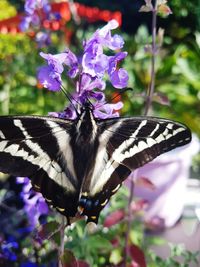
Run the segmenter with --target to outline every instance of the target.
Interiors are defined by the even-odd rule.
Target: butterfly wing
[[[184,125],[177,122],[172,121],[164,119],[147,117],[136,117],[132,118],[121,118],[117,120],[106,120],[106,131],[111,131],[113,133],[107,144],[107,148],[109,152],[110,156],[109,162],[115,161],[127,167],[132,171],[137,168],[142,166],[155,158],[161,154],[171,150],[177,147],[185,145],[191,141],[191,133],[189,129]],[[113,126],[116,130],[112,131]]]
[[[75,172],[73,166],[73,157],[70,145],[70,131],[72,123],[73,122],[55,118],[32,116],[6,116],[0,118],[0,171],[16,176],[26,176],[30,178],[35,190],[41,192],[49,204],[51,204],[67,217],[74,216],[77,210],[77,203],[79,195],[80,185],[76,178]]]
[[[161,154],[188,143],[191,141],[191,132],[187,127],[179,123],[159,118],[143,117],[136,117],[132,118],[117,118],[98,121],[99,137],[99,146],[93,172],[91,176],[83,185],[81,199],[79,203],[83,210],[88,217],[88,221],[92,221],[97,222],[101,210],[105,205],[113,194],[118,190],[122,183],[128,176],[130,172],[142,166],[155,158]]]

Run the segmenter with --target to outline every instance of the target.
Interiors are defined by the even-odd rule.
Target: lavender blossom
[[[34,13],[38,3],[37,2],[39,1],[31,0],[26,0],[24,8],[26,13],[29,15],[33,15],[33,13]]]
[[[51,37],[49,33],[43,32],[38,32],[36,35],[36,42],[38,43],[38,47],[40,48],[50,45],[51,41]]]
[[[21,197],[23,198],[25,205],[25,211],[27,214],[29,219],[29,223],[33,230],[38,223],[38,221],[41,215],[47,215],[49,210],[47,205],[44,199],[40,193],[37,193],[32,190],[32,187],[29,179],[27,178],[21,177],[17,177],[17,182],[23,184],[23,189],[21,193]]]
[[[25,3],[24,8],[25,14],[21,21],[20,26],[21,31],[26,31],[32,28],[37,32],[35,41],[38,43],[38,47],[42,47],[47,46],[51,43],[51,39],[50,32],[43,28],[43,21],[46,20],[60,20],[60,15],[56,14],[58,13],[53,13],[51,9],[51,5],[49,4],[49,0],[26,0]],[[41,10],[43,12],[38,12]],[[38,31],[39,28],[39,33]]]
[[[94,108],[93,113],[95,117],[104,119],[118,116],[119,114],[115,111],[122,108],[122,104],[121,102],[114,104],[107,104],[105,100],[105,96],[102,90],[104,90],[106,86],[104,76],[108,77],[112,85],[116,88],[121,89],[126,87],[128,82],[128,74],[126,70],[122,68],[118,68],[118,63],[127,56],[127,52],[119,52],[115,55],[111,56],[104,54],[104,48],[108,48],[114,51],[122,48],[124,44],[122,37],[116,34],[112,36],[111,30],[117,28],[118,24],[115,20],[111,20],[102,28],[97,30],[88,41],[83,42],[84,51],[81,59],[79,60],[73,52],[67,49],[62,53],[56,55],[41,53],[40,54],[47,62],[47,66],[41,67],[38,72],[38,79],[43,86],[50,90],[59,91],[62,85],[62,75],[64,72],[64,68],[67,68],[67,75],[74,80],[76,90],[72,96],[72,103],[66,108],[64,112],[56,113],[51,113],[51,115],[63,118],[75,119],[77,115],[75,108],[78,110],[78,105],[83,105],[90,100]]]
[[[17,249],[19,245],[18,244],[15,240],[9,240],[1,242],[0,251],[0,259],[3,258],[4,258],[10,261],[15,262],[17,260],[17,256],[15,252],[15,249]]]
[[[38,69],[38,79],[40,82],[44,87],[44,88],[48,88],[49,90],[56,91],[60,90],[62,82],[61,79],[61,75],[59,73],[55,72],[52,66],[43,66]]]

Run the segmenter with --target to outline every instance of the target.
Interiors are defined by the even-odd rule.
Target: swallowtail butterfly
[[[59,212],[67,217],[69,223],[71,218],[79,214],[87,216],[87,222],[93,222],[97,223],[100,212],[107,203],[112,195],[116,193],[122,183],[132,171],[152,160],[161,154],[180,146],[183,146],[191,141],[191,134],[189,129],[185,126],[179,123],[164,119],[149,117],[115,118],[105,119],[96,119],[93,114],[93,110],[90,104],[85,104],[76,120],[69,120],[52,117],[34,116],[4,116],[0,117],[0,171],[6,173],[16,176],[24,176],[30,177],[34,190],[41,192],[48,204],[53,205]]]

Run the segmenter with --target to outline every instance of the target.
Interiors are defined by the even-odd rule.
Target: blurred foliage
[[[77,2],[90,6],[95,6],[100,8],[114,11],[118,10],[122,12],[123,17],[123,21],[122,26],[123,30],[130,33],[134,33],[140,25],[145,23],[150,28],[149,26],[151,22],[151,14],[143,13],[138,13],[138,11],[143,3],[144,5],[144,0],[138,0],[134,1],[124,0],[122,6],[121,0],[116,0],[109,3],[109,6],[106,0],[101,1],[95,0],[77,0]],[[167,18],[167,20],[163,19],[159,19],[159,23],[168,31],[172,30],[175,25],[179,28],[178,30],[178,34],[180,30],[185,28],[192,32],[193,31],[200,30],[200,1],[198,0],[189,1],[179,0],[176,0],[168,2],[174,14]]]
[[[164,39],[164,43],[156,59],[156,78],[155,91],[167,97],[171,105],[161,105],[155,102],[153,104],[153,108],[152,113],[155,115],[181,121],[188,125],[193,131],[200,135],[200,83],[199,72],[200,56],[199,33],[196,33],[196,39],[186,43],[174,44],[172,38],[167,35]],[[135,96],[133,92],[129,92],[129,99],[132,101],[126,101],[125,112],[130,112],[133,114],[143,114],[144,100],[143,93],[147,90],[150,80],[150,59],[151,55],[144,51],[144,47],[150,37],[145,26],[140,26],[135,36],[133,37],[126,35],[125,40],[126,46],[126,50],[129,51],[129,56],[125,62],[125,67],[128,71],[130,76],[130,86],[134,88]]]
[[[6,19],[10,17],[15,16],[17,13],[16,9],[5,0],[1,0],[0,3],[0,20]]]

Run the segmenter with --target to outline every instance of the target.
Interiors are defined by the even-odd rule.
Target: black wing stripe
[[[22,177],[28,176],[31,174],[32,174],[37,171],[38,167],[37,166],[32,164],[31,162],[23,160],[23,158],[19,157],[15,157],[14,159],[12,155],[8,153],[0,152],[0,171],[6,173],[12,174],[14,176],[24,176]],[[10,171],[11,170],[13,171]]]
[[[124,166],[123,165],[119,165],[116,169],[114,169],[110,176],[110,178],[104,185],[101,191],[100,191],[93,195],[89,194],[89,196],[85,196],[83,195],[80,200],[81,206],[85,205],[83,204],[84,202],[87,207],[87,201],[95,204],[91,205],[90,209],[85,209],[83,214],[87,216],[88,216],[88,218],[87,222],[93,221],[93,222],[97,223],[98,221],[99,215],[101,211],[105,206],[108,202],[111,196],[117,192],[121,185],[123,181],[127,178],[130,173],[130,170]],[[95,203],[99,203],[96,206]]]
[[[62,186],[58,185],[56,182],[49,178],[48,174],[42,169],[40,169],[37,173],[31,176],[30,178],[32,182],[33,188],[37,191],[41,192],[44,197],[49,205],[53,205],[53,207],[58,209],[62,214],[68,217],[74,217],[77,211],[77,205],[79,196],[79,192],[77,191],[72,193],[72,192],[67,191],[67,189]]]
[[[121,141],[118,140],[116,135],[113,136],[110,141],[115,148],[111,157],[110,162],[113,160],[125,165],[132,169],[132,170],[141,166],[150,161],[159,155],[165,152],[169,151],[175,147],[181,146],[188,143],[191,139],[189,130],[182,125],[169,122],[153,123],[151,121],[143,120],[135,131],[124,140],[121,137]],[[149,129],[152,128],[152,124],[154,124],[154,129],[149,134]],[[148,132],[148,134],[145,133]]]
[[[66,173],[72,184],[76,187],[78,183],[78,182],[75,178],[76,176],[73,162],[74,162],[72,149],[70,145],[71,136],[59,125],[55,122],[51,121],[46,121],[46,123],[50,129],[51,133],[52,140],[56,145],[56,151],[54,151],[54,155],[51,155],[51,159],[52,158],[58,162],[61,167]]]
[[[51,159],[54,163],[57,168],[59,173],[62,168],[66,174],[74,188],[78,185],[77,184],[73,163],[73,155],[69,144],[70,140],[70,136],[63,127],[56,122],[49,120],[37,120],[40,125],[39,132],[36,127],[34,132],[33,129],[35,128],[30,127],[30,123],[28,120],[22,122],[22,125],[19,125],[25,136],[26,140],[32,140],[32,141],[38,149],[38,156],[42,153],[41,149],[48,155],[48,159]],[[46,132],[46,136],[41,136],[39,135],[41,131]],[[32,146],[33,153],[35,151]],[[66,149],[66,145],[67,147],[69,149]],[[35,140],[36,135],[37,139]],[[30,141],[29,144],[30,146]]]
[[[63,153],[58,145],[58,138],[54,135],[59,133],[59,135],[63,142],[68,141],[65,138],[67,134],[66,131],[57,124],[53,122],[54,124],[51,128],[46,124],[45,120],[35,119],[31,122],[30,119],[16,118],[12,119],[8,118],[3,118],[4,122],[4,127],[1,131],[1,138],[4,138],[0,142],[0,151],[2,151],[2,158],[6,164],[3,168],[1,165],[1,171],[8,172],[13,175],[22,176],[28,176],[33,173],[32,169],[35,171],[41,169],[42,169],[50,176],[48,177],[54,180],[61,186],[66,186],[71,191],[75,191],[76,182],[73,176],[67,168],[66,164],[59,153]],[[32,166],[32,168],[27,168],[27,171],[17,166],[20,161],[20,165],[25,167],[28,166]],[[39,133],[43,132],[43,136],[40,137],[37,132],[37,127],[33,125],[39,125]],[[52,133],[52,127],[56,126],[58,127],[54,129],[54,133]],[[11,164],[7,165],[7,160],[10,159]],[[9,137],[12,141],[6,141]],[[44,136],[45,131],[48,136]],[[65,142],[65,148],[66,148],[67,142]],[[33,128],[36,131],[32,132]],[[12,132],[12,135],[9,133]]]

